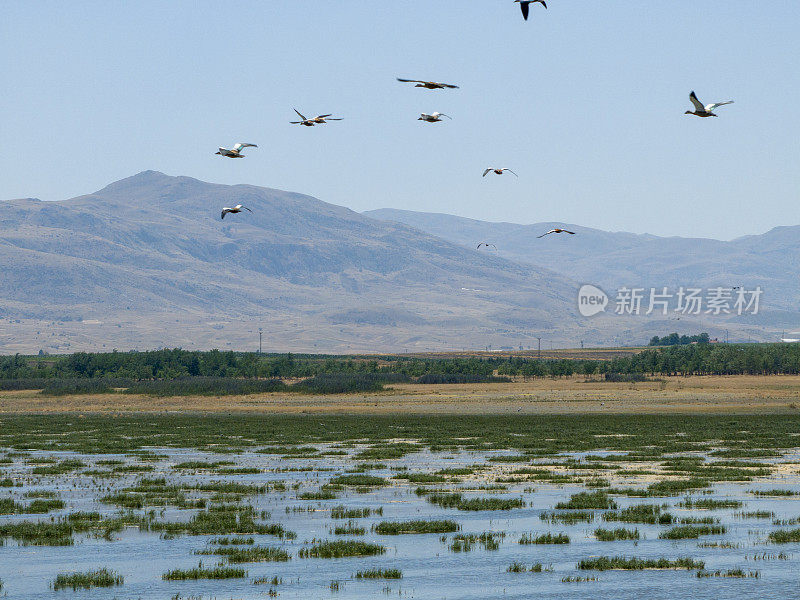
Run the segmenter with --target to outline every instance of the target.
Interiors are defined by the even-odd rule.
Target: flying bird
[[[397,81],[401,82],[405,82],[416,83],[415,87],[420,87],[433,90],[434,89],[458,89],[459,86],[454,85],[445,83],[426,81],[397,78]]]
[[[484,246],[488,248],[490,246],[497,250],[497,248],[495,244],[491,243],[482,242],[477,245],[477,249],[479,249]]]
[[[694,90],[690,94],[690,99],[695,108],[695,111],[686,111],[685,114],[689,114],[701,117],[718,117],[713,112],[716,108],[724,105],[733,103],[733,101],[728,101],[703,105],[696,96]]]
[[[445,114],[438,112],[434,112],[430,114],[422,113],[418,119],[427,122],[437,122],[442,121],[441,117],[447,117],[448,119],[452,119],[451,117]]]
[[[552,234],[558,234],[565,233],[574,235],[576,233],[574,232],[559,228],[555,228],[539,236],[537,236],[537,238],[541,238],[547,235]]]
[[[483,177],[485,177],[489,172],[493,172],[498,175],[502,175],[504,171],[507,171],[513,174],[518,177],[518,175],[512,170],[508,168],[486,168],[483,173]]]
[[[248,210],[246,211],[252,212],[252,210],[240,204],[238,204],[233,207],[224,207],[221,214],[221,219],[224,219],[226,214],[230,213],[234,214],[239,213],[243,210]]]
[[[219,151],[214,154],[220,155],[231,158],[242,158],[245,156],[241,152],[242,149],[246,147],[258,147],[257,145],[248,143],[236,143],[232,149],[228,149],[221,147],[217,150]]]
[[[529,5],[535,3],[539,3],[543,5],[546,10],[547,6],[545,0],[513,0],[517,3],[519,3],[524,20],[527,20],[529,15]]]
[[[311,127],[318,124],[324,124],[328,121],[333,121],[344,120],[340,118],[331,118],[331,114],[320,115],[316,117],[312,118],[307,118],[295,109],[293,109],[300,117],[302,119],[301,121],[289,122],[292,124],[299,124]]]

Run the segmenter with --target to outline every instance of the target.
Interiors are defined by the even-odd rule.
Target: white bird
[[[295,109],[293,109],[300,117],[303,120],[289,123],[294,124],[299,124],[311,127],[318,124],[325,124],[328,120],[333,121],[344,120],[341,118],[330,118],[331,114],[320,115],[316,117],[312,118],[307,118]]]
[[[219,151],[214,154],[220,155],[231,158],[242,158],[245,156],[241,154],[241,150],[246,147],[258,147],[257,145],[248,143],[236,143],[232,149],[228,149],[221,147],[217,150]]]
[[[733,103],[733,101],[728,101],[715,103],[704,105],[697,98],[693,90],[690,94],[690,100],[695,107],[695,111],[686,111],[685,114],[689,114],[701,117],[717,117],[718,115],[714,114],[713,110],[721,106]]]
[[[433,90],[434,89],[458,89],[458,86],[450,84],[444,83],[427,81],[417,80],[411,80],[407,79],[397,78],[397,81],[402,82],[412,82],[418,84],[413,87],[420,87]]]
[[[518,176],[514,171],[509,168],[487,168],[483,173],[483,177],[485,177],[489,172],[493,172],[498,175],[502,175],[504,171],[507,171],[513,174],[518,177]]]
[[[541,3],[546,10],[547,6],[545,0],[514,0],[515,2],[520,4],[520,6],[524,20],[528,20],[529,10],[529,5],[533,3]]]
[[[221,219],[224,219],[226,214],[230,213],[234,214],[239,213],[243,210],[248,210],[246,211],[252,212],[252,210],[240,204],[238,204],[233,207],[224,207],[221,214]]]
[[[445,114],[438,112],[434,112],[430,114],[422,113],[418,119],[427,122],[437,122],[442,121],[441,117],[447,117],[448,119],[452,119],[451,117]]]
[[[537,236],[537,238],[541,238],[547,235],[552,234],[556,234],[565,233],[573,235],[576,233],[574,232],[559,228],[555,228],[539,236]]]
[[[491,243],[482,242],[477,245],[477,249],[479,249],[484,246],[488,248],[490,246],[497,250],[497,248],[495,244]]]

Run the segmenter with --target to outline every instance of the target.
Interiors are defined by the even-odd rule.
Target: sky
[[[246,183],[303,193],[359,211],[385,207],[447,213],[484,220],[529,223],[556,221],[615,231],[729,239],[800,222],[800,119],[797,105],[800,98],[800,3],[788,0],[766,2],[617,0],[548,0],[548,9],[533,4],[526,23],[513,0],[336,0],[112,2],[5,2],[0,9],[0,136],[6,145],[0,169],[0,198],[64,199],[98,190],[109,183],[148,169],[219,183]],[[688,116],[690,89],[706,103],[732,99],[736,103],[718,109],[719,119]],[[292,125],[294,107],[309,116],[330,112],[346,120],[311,128]],[[242,161],[215,156],[216,149],[239,141],[257,143]],[[442,81],[459,85],[461,89],[428,91],[395,81],[396,77]],[[432,124],[416,120],[420,112],[443,111],[454,119]],[[510,167],[520,175],[480,176],[488,166]]]

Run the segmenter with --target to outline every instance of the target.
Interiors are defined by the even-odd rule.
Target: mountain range
[[[362,214],[300,194],[248,185],[220,185],[146,170],[88,195],[53,203],[29,198],[0,202],[0,352],[17,352],[131,349],[161,347],[255,349],[262,329],[264,351],[373,352],[535,347],[539,340],[559,346],[645,343],[649,337],[682,328],[687,334],[712,328],[712,336],[726,329],[741,338],[774,339],[776,328],[792,328],[798,291],[790,272],[800,256],[800,228],[780,228],[769,234],[725,242],[611,233],[574,226],[578,235],[534,238],[552,224],[520,225],[475,221],[458,217],[384,209]],[[671,317],[617,316],[607,312],[588,319],[577,314],[577,291],[580,283],[593,283],[611,292],[615,285],[672,285],[678,281],[700,285],[763,285],[766,309],[746,318],[684,318],[679,327]],[[253,210],[220,219],[221,208],[240,203]],[[498,251],[476,251],[478,240],[496,244]]]

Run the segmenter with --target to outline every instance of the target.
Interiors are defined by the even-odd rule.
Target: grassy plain
[[[219,397],[207,396],[158,397],[130,394],[103,394],[48,397],[31,390],[0,392],[0,414],[85,412],[102,413],[151,412],[155,413],[192,412],[303,414],[392,414],[563,414],[586,413],[650,414],[671,413],[800,413],[800,376],[787,375],[757,376],[724,376],[665,377],[659,380],[633,383],[589,380],[582,376],[553,379],[519,379],[510,383],[448,384],[387,384],[387,390],[382,392],[317,396],[289,394],[280,392]]]

